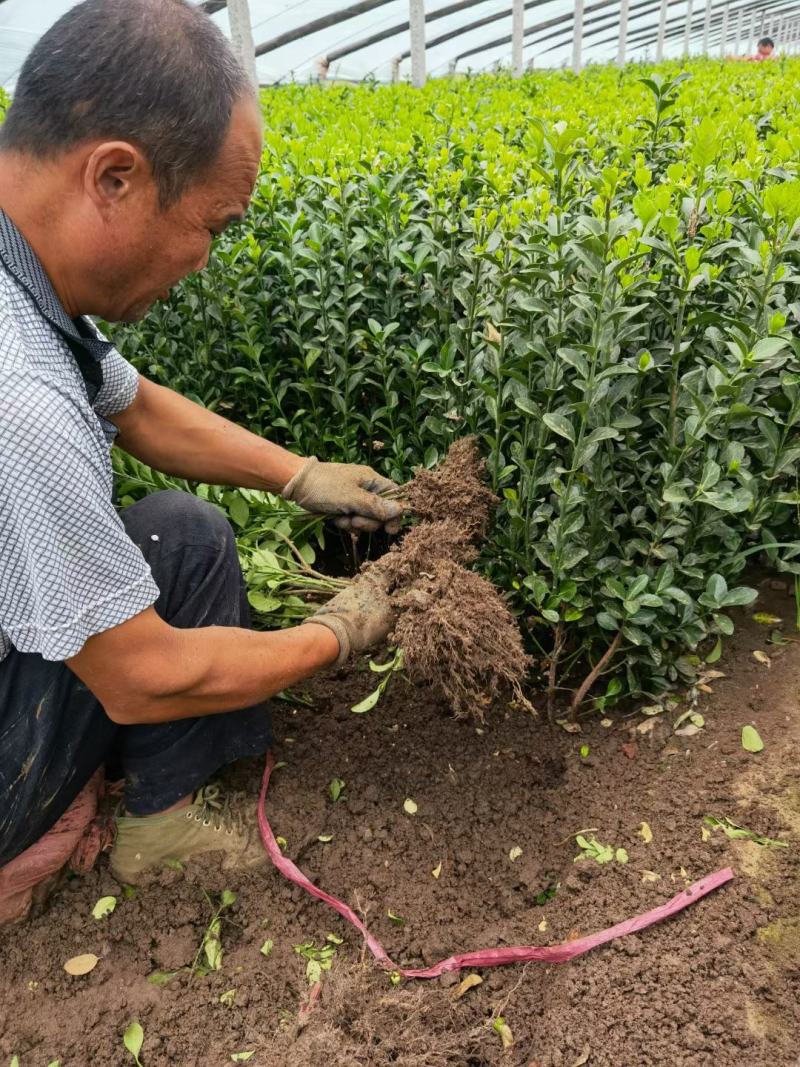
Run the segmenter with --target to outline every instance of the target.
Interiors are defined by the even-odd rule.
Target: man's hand
[[[335,665],[342,665],[353,652],[360,652],[385,641],[394,624],[394,613],[388,596],[377,580],[367,574],[361,574],[316,613],[304,621],[303,625],[312,624],[325,626],[333,632],[339,641],[340,651]]]
[[[391,534],[398,531],[403,510],[402,504],[395,500],[384,498],[381,494],[398,491],[396,484],[367,466],[338,463],[322,463],[312,456],[306,460],[300,469],[285,486],[281,493],[284,498],[293,501],[311,513],[333,516],[335,524],[341,529],[357,532],[366,531],[371,532],[383,527]]]

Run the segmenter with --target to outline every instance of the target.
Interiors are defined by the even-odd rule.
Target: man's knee
[[[232,528],[222,512],[215,506],[189,493],[177,490],[166,490],[151,494],[122,511],[122,521],[130,537],[146,553],[156,545],[167,550],[190,546],[211,548],[219,552],[235,550],[235,542]]]

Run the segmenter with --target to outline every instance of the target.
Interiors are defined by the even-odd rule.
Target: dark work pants
[[[111,763],[126,779],[125,806],[133,816],[161,811],[202,786],[221,767],[241,757],[266,752],[271,742],[270,714],[263,704],[239,711],[149,725],[119,726],[110,720],[94,696],[63,663],[44,661],[40,655],[13,652],[0,663],[0,867],[38,840],[60,817],[100,765]],[[154,494],[122,511],[126,531],[143,552],[161,594],[155,606],[159,615],[177,629],[215,625],[250,627],[249,609],[231,527],[217,508],[188,494],[171,491]]]

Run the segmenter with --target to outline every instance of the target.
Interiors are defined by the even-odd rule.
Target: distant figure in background
[[[747,61],[757,62],[765,60],[777,58],[775,51],[775,45],[773,39],[769,37],[762,37],[757,44],[757,50],[755,55],[746,57]]]
[[[762,37],[757,44],[757,50],[754,55],[742,56],[729,56],[728,58],[734,60],[748,62],[758,62],[779,58],[775,52],[775,45],[773,39],[769,37]]]

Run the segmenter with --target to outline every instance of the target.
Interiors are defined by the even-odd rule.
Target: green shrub
[[[796,538],[800,347],[796,338],[800,133],[794,120],[799,63],[741,66],[698,60],[683,80],[676,64],[647,77],[644,68],[593,68],[579,79],[565,72],[432,83],[419,93],[407,87],[290,87],[264,94],[267,140],[260,184],[245,229],[220,241],[206,273],[189,279],[139,326],[114,331],[117,341],[145,372],[301,452],[372,463],[398,479],[438,459],[455,436],[479,434],[502,505],[481,566],[510,594],[551,685],[575,685],[601,660],[600,706],[624,696],[659,692],[693,670],[688,651],[732,630],[727,610],[754,597],[739,581],[750,553],[759,552],[797,574],[796,549],[769,547]]]

